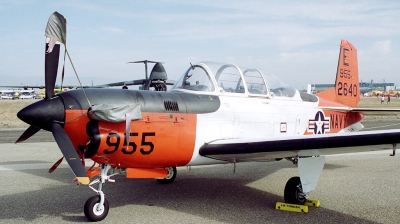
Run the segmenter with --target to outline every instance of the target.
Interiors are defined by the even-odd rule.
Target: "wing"
[[[341,112],[355,112],[360,113],[364,115],[371,116],[400,116],[400,109],[395,109],[375,108],[361,108],[343,107],[319,107],[324,110],[329,110]]]
[[[392,130],[372,131],[345,133],[340,133],[321,135],[307,135],[297,136],[259,139],[253,138],[227,139],[216,140],[205,144],[199,149],[199,154],[203,156],[215,159],[233,162],[246,161],[267,161],[280,158],[295,157],[303,157],[325,155],[360,152],[385,150],[392,149],[393,145],[400,142],[400,129],[394,129]]]
[[[93,86],[90,86],[90,88],[97,88],[114,87],[124,86],[137,85],[142,85],[146,83],[146,79],[139,79],[141,80],[124,81],[112,83],[105,84]],[[174,85],[175,83],[175,81],[173,80],[164,80],[166,81],[162,81],[167,85]],[[153,83],[157,83],[157,81],[152,81]],[[149,81],[151,81],[150,79]]]
[[[400,116],[400,109],[391,109],[373,108],[355,108],[351,111],[354,112],[358,112],[368,116]]]
[[[123,86],[136,85],[140,85],[144,84],[146,80],[144,79],[139,80],[125,81],[124,81],[112,83],[105,84],[93,86],[90,88],[97,88],[114,87]]]

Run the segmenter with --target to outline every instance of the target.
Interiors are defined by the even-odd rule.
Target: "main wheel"
[[[300,177],[291,177],[286,184],[284,192],[284,198],[286,203],[294,204],[298,204],[302,205],[306,202],[306,198],[304,196],[300,179]]]
[[[99,210],[98,207],[98,206],[100,202],[100,197],[99,195],[95,195],[95,196],[90,197],[86,202],[84,206],[84,213],[87,219],[94,222],[103,220],[107,215],[109,210],[109,204],[106,198],[104,201],[103,208]]]
[[[177,174],[177,170],[176,167],[168,167],[168,173],[166,178],[162,179],[155,179],[159,182],[157,183],[163,184],[167,184],[172,183],[175,179]]]

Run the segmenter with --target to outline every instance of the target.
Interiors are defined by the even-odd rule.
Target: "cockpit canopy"
[[[272,74],[265,74],[254,68],[239,68],[238,66],[231,64],[227,64],[212,62],[203,62],[190,66],[189,68],[175,84],[171,90],[186,90],[208,92],[220,91],[230,94],[230,93],[237,94],[245,94],[263,96],[268,96],[293,97],[296,93],[295,89],[291,87],[282,81],[276,76]]]

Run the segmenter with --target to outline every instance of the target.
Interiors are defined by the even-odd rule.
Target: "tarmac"
[[[321,208],[311,208],[307,214],[275,210],[275,203],[284,201],[283,196],[284,186],[289,178],[298,175],[296,166],[285,160],[261,163],[237,163],[235,173],[233,164],[193,167],[189,168],[185,167],[179,168],[177,177],[173,184],[162,185],[151,179],[126,179],[123,175],[115,176],[116,183],[106,183],[103,189],[110,206],[110,211],[103,223],[276,223],[398,223],[400,219],[400,154],[393,157],[388,155],[393,152],[389,149],[381,152],[346,154],[326,157],[326,162],[316,189],[309,197],[321,200]],[[12,144],[24,130],[18,129],[0,130],[0,223],[53,223],[88,222],[83,213],[83,206],[87,199],[96,194],[85,185],[76,186],[72,180],[74,176],[65,162],[51,174],[46,171],[62,156],[50,133],[41,131],[25,143]]]

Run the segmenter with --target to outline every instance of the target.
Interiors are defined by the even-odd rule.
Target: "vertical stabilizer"
[[[357,51],[355,47],[349,42],[345,40],[342,40],[341,43],[338,66],[336,76],[335,88],[336,95],[339,101],[344,104],[354,107],[356,106],[360,100],[360,94],[359,83],[358,70]]]
[[[338,65],[336,74],[335,89],[329,89],[323,92],[318,93],[317,96],[353,107],[356,107],[360,99],[360,91],[359,82],[358,71],[357,50],[349,41],[343,40],[341,41]]]

